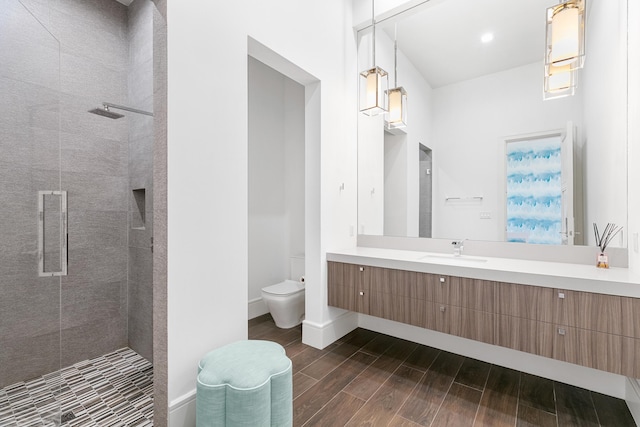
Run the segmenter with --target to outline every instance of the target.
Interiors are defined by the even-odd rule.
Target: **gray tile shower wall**
[[[84,2],[62,0],[51,3],[50,20],[51,31],[60,40],[61,137],[61,188],[68,191],[69,227],[69,275],[62,278],[61,299],[61,365],[65,366],[106,353],[127,345],[127,246],[124,231],[127,227],[128,131],[127,118],[113,120],[86,113],[90,109],[99,107],[102,102],[126,103],[127,91],[127,9],[123,5],[107,0],[91,0]]]
[[[153,174],[154,189],[153,212],[154,227],[153,276],[153,340],[154,392],[154,426],[159,427],[166,427],[168,423],[168,407],[167,326],[167,194],[167,39],[166,0],[154,0],[156,8],[153,13],[153,57],[154,87],[153,99],[154,105],[154,125]]]
[[[129,256],[128,297],[128,331],[129,347],[150,361],[153,359],[153,282],[152,255],[153,219],[153,165],[154,117],[131,113],[129,123],[129,180],[128,184],[129,228],[128,250]],[[128,41],[129,45],[128,90],[128,105],[146,111],[153,111],[153,16],[155,5],[149,0],[135,0],[128,8]],[[136,200],[133,191],[144,189],[144,201]]]
[[[54,371],[64,366],[126,346],[128,333],[127,302],[129,296],[128,279],[129,153],[130,116],[115,121],[86,112],[106,102],[128,104],[130,43],[127,8],[112,0],[23,0],[22,2],[2,1],[3,27],[0,31],[2,58],[0,62],[0,148],[2,152],[0,159],[0,213],[3,218],[0,265],[0,366],[0,387]],[[68,190],[69,218],[69,276],[58,278],[38,278],[37,273],[37,190]]]

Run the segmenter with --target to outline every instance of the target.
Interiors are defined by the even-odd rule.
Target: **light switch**
[[[492,217],[492,215],[490,211],[483,211],[479,213],[480,219],[491,219]]]

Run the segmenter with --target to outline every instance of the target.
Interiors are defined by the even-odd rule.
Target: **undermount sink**
[[[431,259],[435,261],[436,260],[441,260],[459,262],[469,262],[482,263],[487,262],[487,259],[478,257],[462,255],[444,254],[428,254],[418,259],[427,261]]]

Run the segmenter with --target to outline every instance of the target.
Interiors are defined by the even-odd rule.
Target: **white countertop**
[[[464,255],[454,258],[452,254],[436,253],[363,247],[357,247],[327,253],[327,260],[339,262],[454,276],[556,288],[566,290],[574,290],[640,298],[640,275],[631,273],[628,268],[619,268],[601,269],[591,265],[562,263]]]

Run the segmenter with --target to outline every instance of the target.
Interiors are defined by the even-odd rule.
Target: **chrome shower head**
[[[90,110],[88,110],[88,112],[105,117],[112,119],[118,119],[124,117],[124,115],[110,111],[109,106],[104,104],[103,108],[97,108]]]

